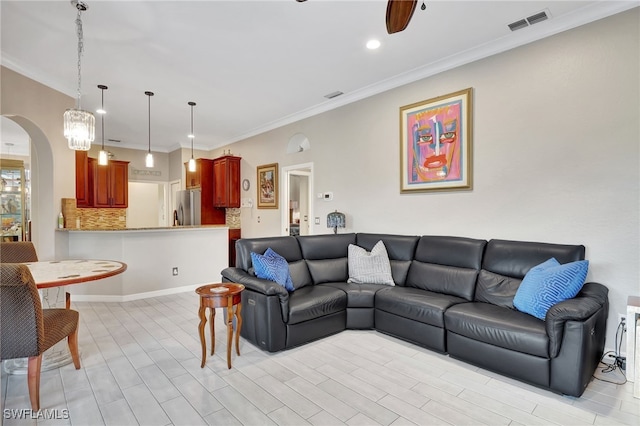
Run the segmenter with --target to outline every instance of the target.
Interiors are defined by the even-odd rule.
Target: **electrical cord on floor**
[[[615,351],[609,351],[603,354],[598,367],[599,369],[601,364],[603,367],[600,371],[600,373],[607,374],[615,373],[617,370],[622,375],[623,381],[615,381],[597,377],[598,369],[596,371],[593,376],[597,380],[618,385],[622,385],[627,382],[627,378],[623,370],[623,366],[624,358],[620,355],[620,351],[622,343],[622,337],[624,336],[625,330],[624,322],[621,321],[616,331],[615,344]],[[615,359],[610,363],[604,361],[607,357]]]

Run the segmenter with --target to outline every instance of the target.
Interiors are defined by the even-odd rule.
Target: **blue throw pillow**
[[[263,255],[253,252],[250,253],[255,272],[257,277],[275,282],[282,286],[289,291],[294,291],[295,289],[290,274],[288,261],[270,248],[268,248]]]
[[[512,302],[515,308],[545,321],[546,314],[550,307],[562,301],[570,299],[576,296],[583,286],[587,275],[589,262],[587,260],[577,261],[561,265],[554,257],[528,270]]]

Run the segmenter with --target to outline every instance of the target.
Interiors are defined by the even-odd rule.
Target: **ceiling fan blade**
[[[417,4],[417,0],[389,0],[387,5],[386,16],[387,33],[391,34],[402,31],[406,28],[415,10]]]

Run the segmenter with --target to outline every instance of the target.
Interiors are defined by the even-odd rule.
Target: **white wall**
[[[136,182],[129,181],[128,187],[127,228],[161,227],[167,226],[165,213],[164,183]]]
[[[606,346],[613,347],[618,313],[626,312],[626,296],[640,293],[639,253],[639,196],[640,38],[639,33],[640,9],[636,9],[443,73],[260,135],[231,145],[235,154],[242,156],[242,178],[250,178],[253,190],[257,165],[278,162],[280,166],[314,162],[315,192],[334,191],[334,201],[315,203],[315,216],[322,218],[313,233],[326,233],[326,215],[335,209],[347,214],[347,232],[383,232],[405,234],[434,234],[538,241],[586,245],[590,267],[588,279],[606,284],[610,290],[610,313]],[[466,88],[473,87],[473,191],[464,192],[399,194],[399,107]],[[279,235],[279,211],[241,208],[243,237]],[[288,139],[300,131],[311,140],[312,150],[286,155]]]

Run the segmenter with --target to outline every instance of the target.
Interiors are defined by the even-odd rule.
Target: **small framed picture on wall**
[[[278,209],[278,163],[273,163],[271,164],[262,165],[257,167],[257,195],[258,203],[257,207],[260,209]]]

